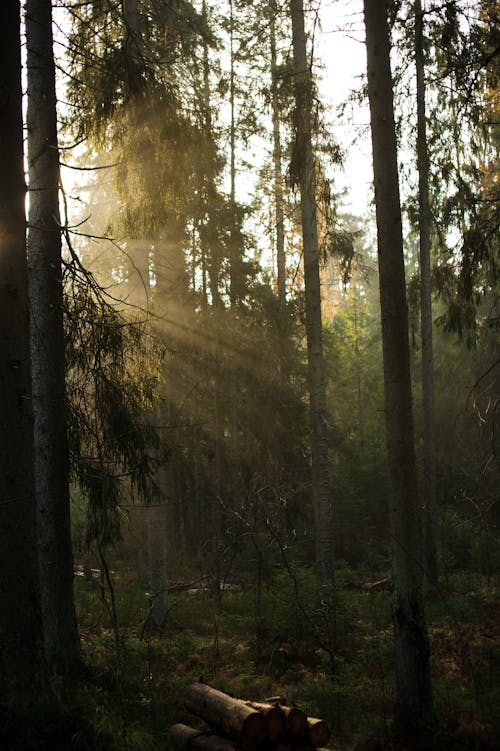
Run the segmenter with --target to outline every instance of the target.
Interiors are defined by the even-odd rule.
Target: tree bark
[[[307,717],[307,736],[310,743],[316,747],[322,747],[327,745],[330,738],[330,730],[328,724],[325,720],[317,718]]]
[[[194,683],[188,688],[185,698],[185,705],[188,710],[200,717],[213,726],[221,730],[229,737],[234,739],[263,740],[265,733],[265,723],[263,715],[244,701],[234,698],[203,683]]]
[[[435,588],[438,584],[438,570],[436,544],[436,515],[437,511],[436,490],[436,459],[434,405],[433,340],[431,270],[431,217],[429,197],[429,159],[426,129],[426,105],[425,101],[426,87],[423,42],[423,15],[421,1],[415,0],[414,6],[415,24],[415,56],[417,87],[417,164],[419,179],[419,231],[421,328],[422,351],[422,377],[424,432],[423,436],[424,458],[424,484],[425,500],[424,533],[425,571],[428,582]]]
[[[300,709],[296,707],[291,707],[283,706],[282,708],[285,714],[288,734],[293,738],[304,738],[307,731],[307,715]]]
[[[295,158],[300,186],[303,245],[308,365],[308,379],[310,402],[312,471],[316,557],[319,573],[325,580],[333,579],[334,564],[333,535],[328,448],[328,436],[322,334],[321,295],[319,269],[319,253],[315,195],[316,190],[311,128],[311,110],[312,106],[311,75],[306,53],[306,38],[304,24],[303,0],[290,0],[293,40],[293,67],[296,109],[296,133]]]
[[[161,632],[164,628],[168,610],[168,573],[167,550],[167,507],[165,502],[161,502],[148,507],[147,519],[149,562],[149,583],[151,591],[152,608],[151,613],[151,623],[157,632]]]
[[[406,293],[394,115],[389,33],[385,0],[365,0],[364,7],[368,61],[368,91],[370,104],[378,246],[380,295],[382,326],[387,450],[391,484],[389,500],[393,549],[393,618],[396,648],[397,722],[402,730],[420,729],[433,713],[429,663],[429,650],[422,596],[422,564],[418,510],[412,410]]]
[[[231,307],[240,299],[243,286],[242,281],[242,264],[241,251],[236,224],[236,197],[235,193],[236,187],[236,79],[235,68],[234,35],[235,28],[233,0],[229,0],[229,61],[230,65],[229,78],[229,93],[230,115],[229,133],[230,167],[230,204],[232,212],[230,237],[229,264],[230,287],[229,292]]]
[[[277,11],[277,6],[275,0],[271,4],[270,33],[271,70],[271,91],[273,139],[274,187],[276,247],[277,283],[278,298],[282,303],[286,303],[286,268],[283,197],[282,152],[280,128],[280,112],[278,90],[275,19]]]
[[[38,549],[45,648],[49,664],[63,673],[69,673],[79,661],[80,654],[73,595],[73,573],[69,489],[69,458],[66,417],[65,352],[63,321],[63,292],[59,206],[59,162],[51,4],[50,0],[26,0],[27,73],[28,95],[27,115],[29,192],[29,221],[28,248],[31,319],[31,344],[35,450],[35,473],[38,519]]]
[[[280,706],[263,703],[253,702],[247,702],[250,707],[262,713],[265,724],[265,739],[270,742],[274,743],[284,737],[286,732],[287,726],[285,713]]]
[[[20,2],[8,2],[3,8],[0,30],[0,151],[3,157],[0,177],[0,516],[0,703],[18,711],[39,690],[43,682],[44,669],[36,552],[36,519],[29,321],[25,224],[25,187],[23,165],[23,141],[20,32]]]

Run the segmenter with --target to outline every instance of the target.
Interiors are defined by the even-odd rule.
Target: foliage
[[[153,498],[155,491],[153,477],[159,446],[157,431],[143,421],[144,411],[155,404],[161,370],[162,349],[147,332],[144,324],[128,320],[113,301],[97,285],[91,274],[74,262],[66,271],[65,319],[67,386],[69,410],[68,430],[72,479],[88,500],[86,543],[96,542],[105,549],[119,538],[121,505],[134,492],[144,499]]]
[[[329,657],[319,644],[317,626],[324,622],[312,571],[291,558],[290,564],[298,587],[277,559],[266,580],[261,619],[264,647],[256,663],[255,647],[254,588],[224,594],[218,613],[219,656],[213,654],[213,599],[209,592],[191,596],[181,592],[171,595],[167,629],[163,638],[138,639],[138,627],[147,607],[143,592],[123,560],[113,561],[121,627],[124,639],[127,668],[120,687],[121,705],[127,708],[126,719],[120,728],[113,717],[113,685],[106,685],[113,645],[106,614],[94,589],[81,578],[77,582],[77,598],[85,653],[97,672],[101,688],[86,688],[101,707],[91,721],[135,751],[147,737],[150,743],[160,743],[169,724],[180,721],[194,723],[182,707],[182,690],[202,675],[207,682],[243,698],[261,700],[268,696],[283,695],[312,715],[325,717],[332,725],[334,747],[345,750],[366,737],[379,737],[381,744],[389,732],[393,698],[393,651],[389,592],[363,591],[359,585],[372,577],[368,571],[341,565],[337,585],[337,617],[344,626],[337,631],[333,672]],[[435,748],[451,748],[455,744],[468,748],[494,749],[498,702],[495,690],[499,641],[495,586],[483,576],[460,571],[449,576],[438,597],[428,602],[430,635],[434,659],[435,698],[443,724]],[[94,700],[81,704],[85,717]]]
[[[332,174],[343,160],[313,85],[317,191],[321,247],[325,355],[337,566],[335,587],[319,585],[314,567],[304,314],[298,208],[292,189],[299,155],[293,153],[293,100],[288,20],[276,3],[234,3],[214,8],[209,4],[138,2],[138,32],[127,29],[120,2],[64,3],[71,25],[64,64],[69,74],[60,134],[82,178],[72,193],[79,193],[83,214],[65,219],[69,258],[65,273],[65,323],[75,554],[98,578],[76,578],[80,633],[90,671],[68,691],[54,680],[48,730],[40,717],[27,730],[55,749],[63,733],[83,748],[163,748],[169,723],[188,719],[181,705],[184,686],[201,675],[221,688],[256,700],[279,694],[332,722],[336,744],[346,749],[371,734],[380,745],[388,733],[394,698],[390,594],[362,588],[364,584],[390,576],[381,338],[373,252],[362,229],[371,219],[343,215]],[[426,42],[431,82],[429,131],[433,181],[436,389],[440,555],[443,575],[438,599],[429,602],[436,702],[443,721],[444,743],[490,749],[497,715],[498,625],[495,619],[495,587],[500,565],[498,501],[498,240],[496,88],[499,67],[495,4],[479,2],[477,16],[466,15],[468,4],[449,2],[428,9]],[[153,500],[166,504],[168,585],[205,582],[196,595],[168,591],[164,632],[148,633],[146,587],[151,598],[150,542],[141,507]],[[277,74],[283,148],[283,183],[287,261],[287,300],[278,300],[274,265],[275,167],[270,156],[271,71],[268,32],[270,16],[277,21]],[[408,169],[407,269],[416,272],[414,170]],[[232,165],[236,181],[255,168],[253,154],[264,152],[254,198],[230,194]],[[394,3],[392,9],[409,31],[409,3]],[[394,37],[404,54],[409,37],[395,24]],[[422,419],[419,392],[415,386],[416,422]],[[401,123],[401,138],[413,139],[413,129]],[[223,583],[241,585],[243,591],[218,590]],[[420,337],[411,329],[416,363]],[[418,281],[413,276],[411,300],[418,300]],[[65,195],[68,214],[79,212]],[[412,120],[401,103],[402,123]],[[231,154],[231,134],[239,144]]]
[[[433,282],[435,290],[445,305],[438,320],[446,331],[456,332],[472,347],[487,329],[498,330],[498,301],[496,291],[499,265],[498,163],[498,98],[491,93],[498,88],[498,10],[494,3],[478,2],[475,9],[467,3],[452,2],[432,8],[424,17],[426,72],[428,83],[428,147],[431,166],[430,192],[434,254]],[[404,19],[400,28],[400,46],[406,51],[411,49],[413,29],[412,9],[402,3]],[[415,170],[406,168],[410,183],[407,203],[408,219],[414,228],[418,225]],[[405,103],[401,108],[401,131],[413,141],[415,133],[404,125],[411,120]],[[406,102],[409,83],[406,70],[400,74]]]

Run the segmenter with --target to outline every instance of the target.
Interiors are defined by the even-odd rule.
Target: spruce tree
[[[21,67],[20,2],[9,2],[3,9],[0,34],[0,147],[2,154],[2,171],[0,175],[0,323],[0,582],[0,733],[4,738],[5,724],[35,698],[42,687],[44,675],[43,644],[36,551],[36,519],[31,371],[29,333],[28,277],[26,252],[25,187],[23,165],[23,141]]]
[[[27,119],[28,142],[29,222],[28,242],[33,400],[34,405],[35,471],[38,520],[38,549],[45,648],[49,664],[58,671],[69,674],[79,661],[79,646],[73,597],[73,567],[69,491],[69,459],[66,412],[65,365],[65,347],[63,323],[63,289],[61,247],[61,226],[59,214],[59,161],[51,0],[28,0],[26,4],[27,70],[28,96]]]
[[[291,0],[290,5],[293,39],[293,71],[295,95],[296,140],[294,146],[294,167],[300,188],[300,197],[304,266],[305,305],[311,431],[312,486],[315,532],[316,559],[320,575],[326,580],[332,579],[334,570],[333,551],[333,532],[328,445],[328,428],[325,391],[325,375],[323,354],[320,275],[319,270],[319,251],[316,206],[316,190],[315,167],[312,143],[312,91],[310,65],[307,56],[303,5],[302,0]]]
[[[364,7],[368,62],[368,93],[370,105],[379,268],[379,279],[383,350],[387,453],[391,485],[389,501],[391,528],[394,593],[392,610],[396,650],[397,723],[403,732],[422,731],[431,719],[433,710],[430,673],[429,648],[422,593],[422,556],[413,425],[408,324],[395,123],[394,118],[392,77],[390,63],[390,44],[386,2],[365,0]]]

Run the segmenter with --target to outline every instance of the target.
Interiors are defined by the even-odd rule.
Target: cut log
[[[263,714],[245,702],[232,697],[203,683],[198,682],[193,684],[188,688],[185,698],[185,706],[189,711],[205,720],[209,724],[213,726],[229,737],[237,740],[241,738],[256,741],[264,740],[266,731],[265,720]]]
[[[235,746],[229,740],[208,732],[203,732],[181,723],[170,726],[168,733],[168,743],[178,749],[193,749],[193,751],[235,751]]]
[[[286,735],[287,725],[285,713],[280,706],[271,704],[256,702],[247,702],[248,706],[258,711],[263,715],[265,722],[265,738],[274,744]]]
[[[330,729],[327,722],[321,719],[308,717],[307,720],[307,736],[310,743],[317,748],[326,746],[330,738]]]
[[[307,733],[307,718],[306,713],[296,707],[286,707],[281,707],[285,714],[286,719],[287,731],[291,738],[304,738]]]

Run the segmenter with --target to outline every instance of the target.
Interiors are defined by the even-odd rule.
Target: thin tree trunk
[[[161,502],[148,507],[147,519],[149,560],[149,581],[152,599],[151,622],[157,632],[161,632],[164,627],[168,611],[168,573],[166,540],[167,542],[167,507],[165,503]]]
[[[296,106],[296,161],[299,174],[303,244],[309,391],[310,403],[312,471],[312,480],[315,526],[316,560],[320,574],[326,579],[333,578],[333,538],[328,447],[328,439],[322,333],[321,297],[319,267],[319,253],[315,195],[316,191],[311,131],[311,109],[312,105],[311,76],[306,54],[306,40],[302,0],[290,0],[293,40],[293,62]]]
[[[207,137],[211,138],[212,134],[212,123],[210,95],[210,67],[208,45],[207,41],[204,37],[203,42],[203,87],[204,123]],[[202,278],[202,307],[205,313],[208,309],[207,282],[208,269],[207,271],[207,264],[208,248],[204,233],[199,232],[200,246]],[[200,193],[200,215],[203,215],[209,206],[209,191],[210,189],[208,176],[203,176],[203,189]],[[202,5],[202,16],[205,22],[208,26],[208,13],[205,0]]]
[[[359,338],[360,334],[358,318],[358,305],[359,299],[357,286],[355,286],[353,294],[354,320],[354,332],[355,338],[354,342],[355,362],[356,383],[357,391],[358,413],[359,439],[360,448],[363,448],[365,440],[364,415],[363,402],[363,390],[361,366],[361,357],[359,343]]]
[[[236,222],[236,200],[235,196],[236,184],[236,97],[234,60],[234,15],[233,0],[230,0],[229,4],[230,8],[230,26],[229,30],[230,40],[230,47],[229,51],[230,59],[230,75],[229,88],[230,112],[230,204],[233,215],[231,221],[230,254],[230,297],[232,308],[238,300],[241,283],[240,275],[241,271],[240,265],[239,250],[237,243]]]
[[[397,721],[401,730],[420,729],[431,718],[432,708],[428,640],[422,598],[422,566],[413,427],[409,343],[401,216],[390,60],[390,45],[385,0],[365,0],[364,5],[368,60],[368,91],[370,103],[378,245],[380,294],[382,327],[387,448],[391,485],[389,501],[393,550],[393,578],[394,584],[393,615],[396,649]]]
[[[230,0],[230,105],[231,109],[230,126],[230,203],[232,211],[230,249],[231,254],[230,265],[230,297],[231,307],[234,312],[243,289],[240,237],[237,231],[236,196],[236,94],[234,40],[234,13],[233,0]],[[236,495],[237,491],[239,472],[239,431],[234,398],[229,405],[230,443],[230,449],[228,453],[228,465],[231,481],[231,494]],[[236,395],[238,386],[235,372],[231,372],[229,376],[229,390]]]
[[[213,574],[215,582],[215,623],[217,621],[222,573],[221,556],[223,532],[222,525],[222,505],[224,494],[224,478],[227,468],[225,436],[225,417],[222,410],[223,394],[223,385],[219,365],[221,360],[222,344],[219,331],[224,309],[224,305],[219,289],[220,262],[215,248],[203,243],[203,253],[205,258],[210,258],[207,271],[209,280],[212,304],[210,324],[213,332],[213,343],[211,347],[213,374],[213,463],[214,500],[210,519]],[[205,112],[205,125],[208,137],[212,137],[211,97],[208,46],[204,42],[203,57],[203,89]],[[231,7],[230,31],[231,37],[231,81],[230,85],[231,115],[230,149],[231,155],[231,197],[234,201],[235,180],[234,163],[234,92],[232,46],[232,4]],[[231,302],[233,302],[234,284],[234,256],[230,257],[230,282]],[[206,180],[207,198],[210,194],[212,186],[208,175]],[[202,6],[203,17],[208,21],[208,13],[205,1]],[[214,637],[214,651],[218,657],[217,631]],[[214,221],[213,217],[209,216],[208,222]]]
[[[2,167],[0,175],[0,543],[0,695],[2,704],[22,712],[24,706],[40,689],[44,672],[43,667],[42,625],[40,615],[36,550],[36,519],[30,349],[29,344],[29,315],[25,226],[25,187],[23,165],[23,141],[20,32],[20,6],[18,2],[8,2],[3,8],[0,29],[0,149],[2,156]]]
[[[283,197],[282,152],[280,128],[280,113],[278,91],[276,42],[275,19],[277,11],[276,1],[272,0],[271,5],[270,32],[271,72],[271,92],[273,135],[274,188],[274,192],[276,231],[276,253],[278,298],[283,304],[286,300],[286,268]]]
[[[424,450],[425,532],[425,570],[428,581],[435,588],[438,583],[438,572],[436,542],[436,478],[434,402],[432,307],[431,272],[430,252],[431,248],[431,219],[429,197],[429,160],[426,129],[426,105],[425,101],[426,87],[423,44],[423,15],[421,1],[415,0],[414,6],[415,22],[415,55],[417,86],[417,163],[419,178],[419,225],[421,304],[422,374],[424,430],[423,442]]]
[[[28,246],[31,319],[31,343],[35,449],[35,473],[38,519],[38,548],[45,647],[49,663],[58,670],[68,674],[79,661],[80,653],[73,596],[73,573],[69,489],[69,458],[66,417],[65,366],[65,348],[63,322],[63,293],[59,207],[59,163],[51,4],[50,0],[26,0],[26,19],[28,104],[27,109],[29,190],[29,223]]]

